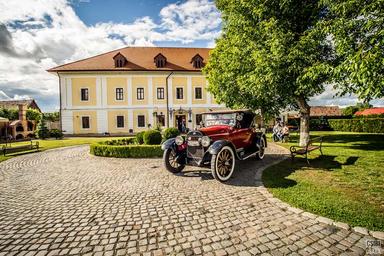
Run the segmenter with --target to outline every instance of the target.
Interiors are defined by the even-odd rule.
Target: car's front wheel
[[[235,164],[235,156],[234,152],[232,148],[228,146],[224,146],[217,154],[212,155],[211,162],[211,169],[213,177],[221,182],[225,182],[226,181],[232,176],[234,170]]]
[[[169,171],[173,173],[178,173],[182,171],[184,169],[185,165],[177,163],[177,155],[175,151],[170,148],[168,149],[166,149],[163,154],[163,161],[165,168]]]

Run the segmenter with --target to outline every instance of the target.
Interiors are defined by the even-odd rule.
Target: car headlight
[[[183,144],[184,142],[184,138],[181,136],[177,136],[175,139],[175,141],[176,145],[180,145],[179,146]]]
[[[201,143],[203,147],[208,147],[210,144],[211,143],[211,139],[207,136],[203,136],[201,139]]]

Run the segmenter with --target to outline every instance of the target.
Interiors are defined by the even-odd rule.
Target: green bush
[[[50,136],[49,131],[46,125],[46,121],[43,119],[41,119],[38,124],[35,133],[39,139],[45,139],[49,137]]]
[[[166,140],[171,138],[175,138],[176,136],[180,135],[180,131],[176,128],[168,128],[164,130],[163,135],[163,139]]]
[[[357,118],[353,119],[338,119],[328,120],[329,124],[332,129],[336,131],[357,132],[378,133],[384,133],[384,118]]]
[[[160,145],[128,145],[120,146],[108,145],[101,143],[95,143],[90,146],[90,153],[97,156],[109,157],[124,158],[144,158],[161,157],[163,154],[163,152]]]
[[[143,144],[144,142],[143,138],[145,131],[143,131],[136,134],[136,142],[139,144]]]
[[[311,118],[309,124],[311,132],[312,131],[326,131],[330,130],[329,124],[327,119],[323,118]]]
[[[361,118],[359,119],[364,118],[362,119],[367,118],[384,118],[384,114],[373,114],[371,115],[365,115],[353,116],[353,118]]]
[[[27,121],[28,120],[36,120],[34,121],[39,122],[42,118],[42,113],[35,109],[27,109],[26,114]]]
[[[53,138],[60,139],[64,138],[62,137],[64,136],[62,131],[58,129],[51,129],[49,132],[49,136]]]
[[[128,145],[135,144],[136,141],[134,137],[130,137],[130,138],[117,139],[101,142],[99,144],[109,145],[113,145],[117,146],[122,145]]]
[[[0,108],[0,117],[6,118],[10,120],[10,121],[14,120],[18,120],[18,109],[14,109]]]
[[[144,132],[143,138],[144,144],[149,145],[159,145],[161,143],[162,137],[160,131],[154,130],[149,130]]]

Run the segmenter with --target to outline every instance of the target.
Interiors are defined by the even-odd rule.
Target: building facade
[[[224,108],[216,103],[214,99],[206,89],[208,85],[206,79],[201,70],[208,59],[209,49],[201,48],[167,48],[145,47],[129,47],[47,70],[55,73],[59,76],[60,90],[60,99],[62,130],[67,134],[125,134],[134,133],[159,126],[164,127],[175,127],[181,130],[194,129],[201,122],[201,113]]]

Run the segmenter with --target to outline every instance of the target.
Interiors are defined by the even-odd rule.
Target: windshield
[[[229,113],[225,114],[205,114],[203,119],[204,121],[204,126],[209,127],[207,126],[220,125],[224,125],[235,126],[235,121],[236,113]]]

